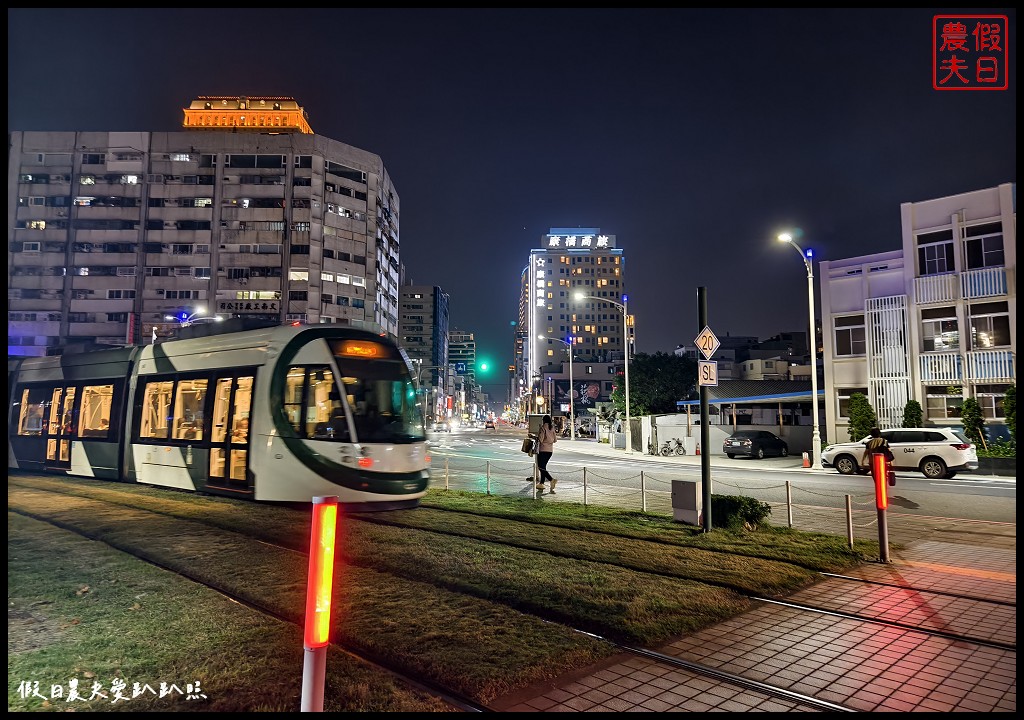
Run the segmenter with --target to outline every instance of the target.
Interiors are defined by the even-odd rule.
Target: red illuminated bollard
[[[891,464],[885,452],[879,452],[871,454],[872,471],[875,487],[878,518],[880,557],[881,562],[889,562],[889,557],[886,510],[888,506],[888,485],[895,485],[895,475],[891,468]]]
[[[329,639],[338,507],[338,497],[314,497],[308,571],[306,608],[304,631],[304,660],[301,702],[301,711],[322,712],[326,663],[326,652]]]

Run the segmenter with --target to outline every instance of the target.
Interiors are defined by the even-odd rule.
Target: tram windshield
[[[424,424],[414,385],[405,362],[398,360],[350,360],[339,358],[338,365],[341,375],[341,383],[352,413],[358,442],[407,442],[425,440]]]

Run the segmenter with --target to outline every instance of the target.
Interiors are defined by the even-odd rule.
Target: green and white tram
[[[315,496],[335,495],[348,510],[389,509],[416,506],[429,485],[429,461],[423,420],[407,356],[392,341],[368,331],[336,326],[301,327],[279,326],[123,349],[9,361],[9,468],[105,478],[264,501],[308,502]]]

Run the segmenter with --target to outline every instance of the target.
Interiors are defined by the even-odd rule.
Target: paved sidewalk
[[[494,709],[512,712],[633,711],[828,711],[828,706],[857,711],[1016,712],[1016,523],[991,523],[893,514],[889,519],[890,540],[901,545],[890,554],[890,563],[869,563],[857,569],[852,578],[830,577],[781,601],[760,601],[752,611],[652,650],[684,662],[677,667],[655,658],[621,655],[583,673],[553,679],[498,701]],[[593,441],[560,440],[559,448],[623,458],[624,452]],[[747,686],[685,669],[688,662],[747,680]],[[842,519],[824,518],[822,532],[835,532]],[[791,604],[802,604],[831,611],[827,614],[810,613]],[[670,458],[682,464],[700,464],[701,457]],[[633,453],[633,461],[667,459]],[[714,456],[715,466],[737,462]],[[801,696],[826,704],[816,706],[800,701]],[[767,686],[782,688],[791,695],[769,692]],[[809,472],[798,465],[793,471]]]

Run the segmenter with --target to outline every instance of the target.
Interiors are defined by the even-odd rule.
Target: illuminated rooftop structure
[[[183,127],[189,129],[219,129],[236,131],[241,130],[313,133],[304,110],[295,99],[287,97],[253,97],[201,96],[184,109]]]

